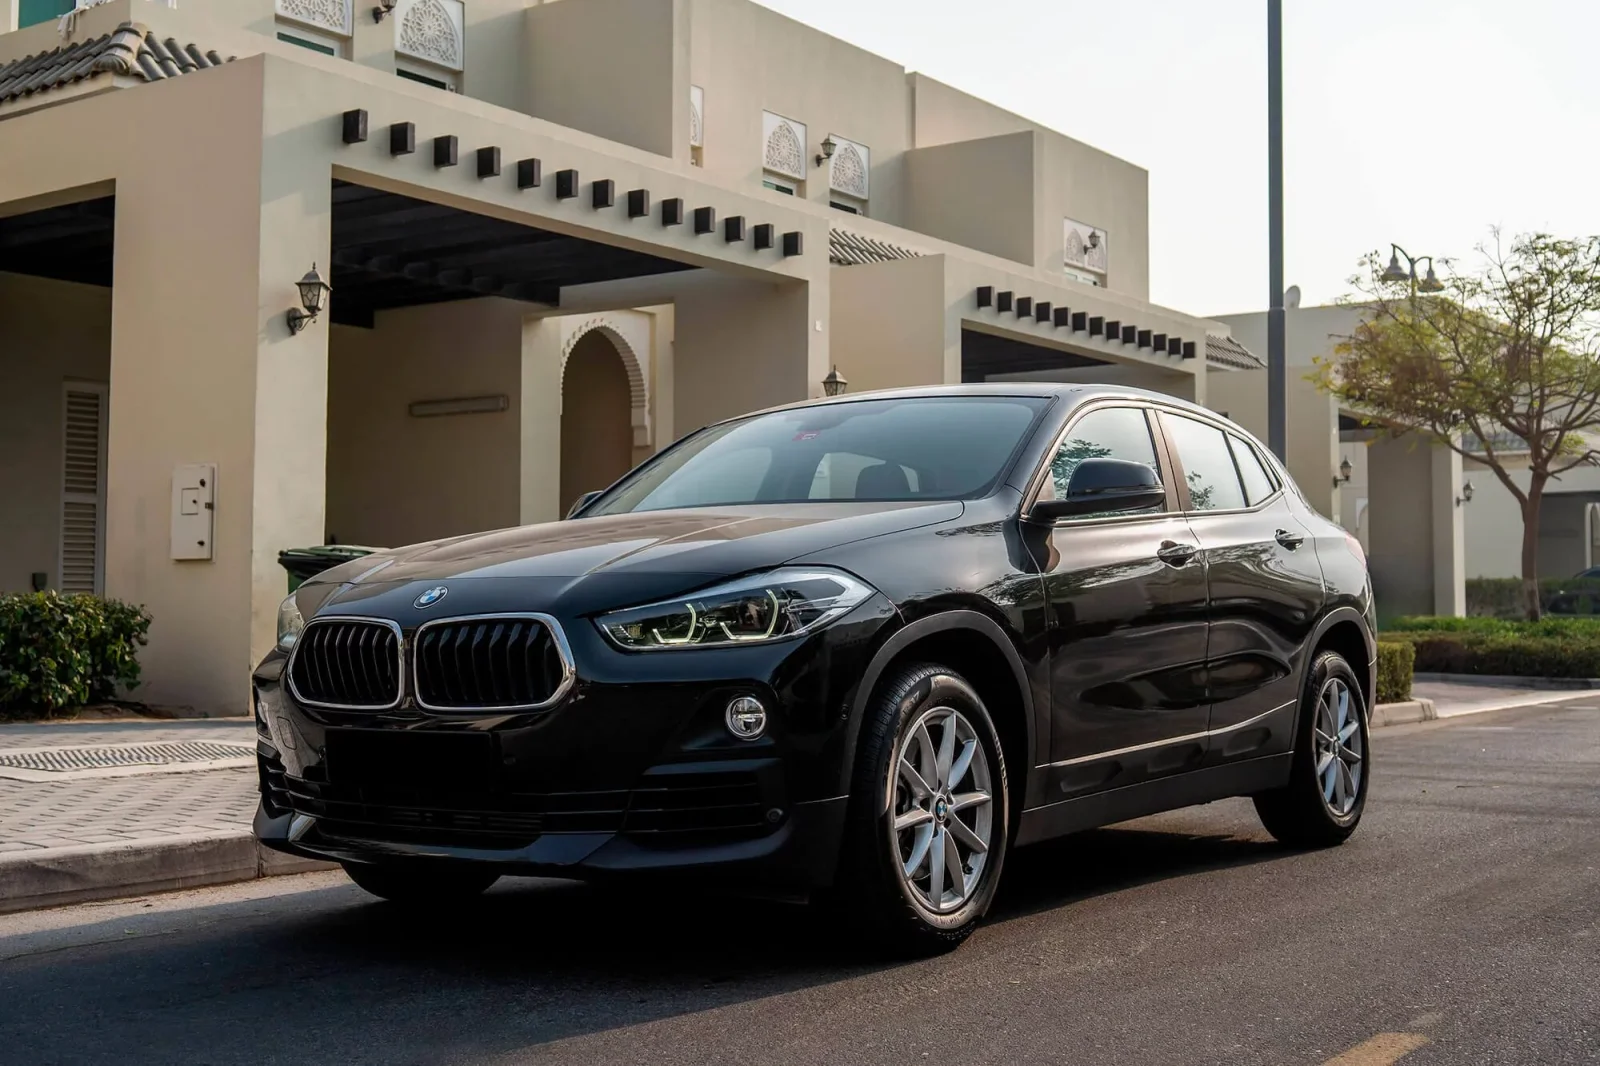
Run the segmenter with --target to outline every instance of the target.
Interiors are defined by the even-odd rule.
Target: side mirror
[[[1029,519],[1044,521],[1090,514],[1122,513],[1147,509],[1165,503],[1165,490],[1153,469],[1142,463],[1105,458],[1091,458],[1082,461],[1073,472],[1065,497],[1036,501],[1029,513]]]
[[[594,490],[583,494],[575,501],[565,516],[566,519],[571,519],[578,515],[589,504],[602,494],[603,490]]]

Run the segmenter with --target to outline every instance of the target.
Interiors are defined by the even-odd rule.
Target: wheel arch
[[[1012,778],[1013,810],[1020,811],[1034,761],[1037,718],[1027,671],[1011,639],[996,621],[977,611],[957,609],[920,618],[895,632],[876,652],[867,667],[851,703],[841,792],[848,792],[854,772],[859,734],[869,703],[886,673],[896,666],[930,662],[954,669],[976,688],[992,716]]]
[[[1336,651],[1346,659],[1362,684],[1364,700],[1369,716],[1374,705],[1376,681],[1376,640],[1367,625],[1365,617],[1354,607],[1342,606],[1330,611],[1320,619],[1307,643],[1309,650],[1302,672],[1302,679],[1320,653],[1327,650]]]

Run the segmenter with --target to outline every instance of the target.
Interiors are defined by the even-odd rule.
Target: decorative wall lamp
[[[825,395],[829,397],[837,396],[845,392],[849,382],[839,372],[835,365],[821,382]]]
[[[1456,497],[1455,502],[1458,507],[1471,502],[1473,498],[1475,490],[1473,485],[1470,479],[1464,481],[1460,491],[1462,494]]]
[[[1351,480],[1353,469],[1351,463],[1347,456],[1342,459],[1339,465],[1337,474],[1333,478],[1333,487],[1337,488]]]
[[[393,12],[398,0],[379,0],[378,6],[372,7],[371,12],[372,16],[375,23],[380,23]]]
[[[297,282],[303,309],[294,307],[288,311],[286,317],[291,334],[297,334],[317,318],[325,306],[327,297],[332,287],[322,278],[314,263],[312,269]]]
[[[820,153],[814,157],[816,166],[821,167],[834,155],[837,146],[830,134],[821,142],[820,149]]]

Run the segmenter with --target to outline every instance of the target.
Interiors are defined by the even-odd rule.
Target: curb
[[[1414,674],[1414,682],[1463,684],[1515,688],[1529,690],[1582,691],[1600,689],[1600,678],[1569,678],[1529,677],[1506,675],[1490,675],[1419,672]]]
[[[6,887],[0,899],[0,913],[6,913],[219,884],[333,868],[332,864],[298,858],[261,848],[248,830],[109,845],[103,844],[10,853],[0,857],[0,883]]]
[[[1436,720],[1439,716],[1434,702],[1428,699],[1419,698],[1407,701],[1383,704],[1378,704],[1373,710],[1370,725],[1374,728]]]

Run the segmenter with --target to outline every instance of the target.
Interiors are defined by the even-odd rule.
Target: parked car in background
[[[1231,422],[1167,396],[1107,387],[1006,383],[839,397],[734,419],[699,430],[579,505],[572,520],[378,552],[311,577],[282,604],[278,644],[254,673],[262,794],[254,830],[267,847],[342,863],[355,882],[382,897],[444,908],[508,875],[693,877],[808,894],[900,949],[929,952],[959,944],[991,905],[1010,848],[1141,815],[1230,796],[1251,796],[1268,831],[1295,846],[1337,845],[1357,827],[1369,792],[1368,715],[1376,679],[1372,595],[1359,544],[1312,510],[1275,458]]]

